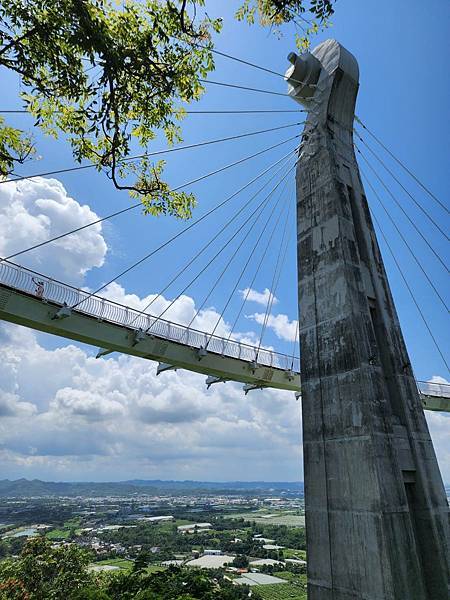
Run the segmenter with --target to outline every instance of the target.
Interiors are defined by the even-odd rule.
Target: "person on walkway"
[[[40,280],[38,280],[33,277],[32,280],[35,284],[35,293],[38,298],[43,298],[44,290],[44,282]]]

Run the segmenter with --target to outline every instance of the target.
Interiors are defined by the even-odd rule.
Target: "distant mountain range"
[[[134,480],[115,482],[48,482],[36,479],[30,480],[22,478],[16,480],[0,479],[0,497],[64,496],[104,496],[113,495],[118,496],[142,494],[175,493],[173,494],[206,492],[223,493],[229,494],[233,492],[238,492],[246,494],[257,493],[278,494],[283,492],[293,494],[303,493],[303,482],[243,482],[239,481],[229,482],[172,481],[154,480]]]

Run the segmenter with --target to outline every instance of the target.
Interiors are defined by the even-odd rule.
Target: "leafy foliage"
[[[161,130],[170,145],[181,138],[179,122],[183,115],[181,103],[199,99],[203,89],[199,81],[214,67],[209,40],[211,29],[218,31],[221,23],[205,17],[197,25],[184,23],[178,7],[172,2],[149,0],[144,2],[128,1],[119,7],[108,0],[11,0],[0,5],[0,64],[18,73],[27,87],[22,96],[27,108],[36,118],[36,123],[47,133],[56,137],[64,131],[78,163],[86,158],[100,169],[104,168],[117,187],[129,190],[132,196],[141,198],[147,211],[156,214],[166,212],[183,217],[189,216],[194,200],[193,195],[172,191],[161,179],[164,162],[153,163],[147,155],[149,146]],[[13,150],[21,156],[18,147],[19,133],[15,138],[9,130],[0,140],[1,173],[8,173],[14,161]],[[134,147],[145,150],[137,160],[129,160]],[[203,39],[203,46],[193,46],[187,42],[193,39]]]
[[[249,566],[249,562],[248,558],[244,555],[237,555],[232,562],[232,566],[239,568],[246,568]]]
[[[169,145],[181,140],[181,122],[185,114],[184,104],[198,100],[204,91],[201,81],[214,68],[212,32],[220,33],[222,19],[211,19],[205,9],[205,0],[125,0],[121,3],[109,0],[10,0],[0,3],[0,65],[17,73],[25,86],[22,96],[25,106],[35,117],[37,125],[46,133],[55,137],[65,134],[77,162],[87,160],[105,172],[117,188],[128,190],[132,197],[141,199],[146,212],[154,214],[168,213],[183,218],[189,217],[196,200],[192,194],[173,190],[163,181],[164,161],[153,161],[150,152],[151,144],[158,136],[164,136]],[[257,14],[262,25],[278,26],[285,22],[304,22],[305,0],[246,0],[235,16],[253,23]],[[34,153],[31,136],[0,121],[0,174],[6,176],[12,173],[15,164],[24,162]],[[333,0],[311,0],[307,7],[315,19],[304,32],[299,44],[307,48],[309,35],[317,31],[333,12]],[[202,16],[197,18],[196,7],[202,7]]]
[[[296,44],[299,50],[307,50],[310,46],[310,37],[329,25],[329,20],[334,12],[334,0],[311,0],[307,3],[303,0],[245,0],[244,4],[237,10],[236,15],[237,20],[246,20],[249,24],[253,24],[259,18],[260,25],[273,27],[278,32],[281,25],[287,23],[293,23],[301,33],[296,32]],[[312,20],[305,18],[306,13]]]
[[[6,559],[0,562],[0,600],[169,600],[241,600],[248,597],[249,590],[247,586],[235,586],[223,577],[223,572],[217,571],[213,575],[201,570],[176,568],[149,574],[142,568],[111,575],[103,574],[97,575],[89,571],[87,567],[91,557],[88,552],[72,544],[53,548],[45,538],[33,538],[28,541],[18,559]],[[259,594],[253,594],[252,599],[259,600]]]
[[[15,163],[23,164],[26,160],[34,151],[31,138],[19,130],[6,125],[4,118],[0,116],[0,174],[5,174],[13,169]]]
[[[33,600],[58,600],[67,599],[68,591],[75,592],[81,589],[91,582],[91,577],[87,570],[90,557],[89,553],[73,545],[63,547],[53,548],[45,538],[37,537],[29,540],[24,547],[19,560],[9,559],[0,562],[0,599],[21,598]]]

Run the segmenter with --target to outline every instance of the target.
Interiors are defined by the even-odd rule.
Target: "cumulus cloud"
[[[271,300],[273,305],[278,304],[278,299],[274,296],[268,288],[265,288],[263,292],[259,292],[251,288],[247,288],[238,291],[242,297],[247,299],[247,301],[257,303],[266,307]]]
[[[68,195],[62,183],[55,179],[36,178],[19,182],[4,182],[0,187],[0,230],[2,234],[0,241],[0,256],[5,257],[69,230],[79,227],[97,219],[97,215],[88,205],[80,203]],[[36,270],[71,283],[80,283],[86,272],[94,267],[103,266],[107,250],[107,246],[102,234],[101,224],[97,224],[77,233],[66,237],[17,258],[19,263]]]
[[[267,327],[273,330],[277,337],[285,341],[292,342],[298,337],[298,321],[294,320],[290,321],[288,315],[282,314],[276,315],[269,315],[267,321]],[[247,318],[254,320],[257,324],[263,324],[265,319],[265,313],[255,313],[251,315],[247,315]]]
[[[35,405],[30,402],[22,402],[19,396],[3,390],[0,390],[0,417],[11,417],[28,416],[33,414],[37,411]]]
[[[4,398],[8,417],[0,421],[2,471],[4,475],[70,479],[78,478],[125,479],[129,477],[215,479],[301,479],[300,411],[293,394],[276,390],[259,391],[244,397],[241,385],[229,382],[206,389],[204,376],[184,371],[168,372],[156,377],[156,363],[124,355],[95,359],[88,351],[72,345],[54,349],[46,349],[34,333],[5,323],[0,328],[0,398]]]
[[[157,377],[155,363],[125,355],[113,355],[97,360],[89,351],[73,345],[48,349],[33,332],[13,325],[0,325],[0,411],[4,417],[0,421],[0,457],[3,477],[25,476],[52,479],[126,479],[134,477],[219,480],[234,479],[298,480],[302,478],[301,428],[300,405],[291,393],[274,390],[259,391],[244,397],[240,384],[218,384],[206,390],[204,376],[184,371],[169,371]],[[444,480],[450,480],[450,447],[448,441],[450,415],[426,412],[427,419]],[[441,385],[446,381],[434,377]]]
[[[114,301],[141,311],[145,310],[149,313],[156,316],[161,315],[162,319],[185,325],[191,324],[190,327],[199,331],[209,333],[214,332],[216,336],[228,337],[230,333],[230,326],[213,307],[208,307],[198,312],[193,298],[186,295],[182,295],[174,301],[153,293],[141,299],[137,295],[127,293],[125,289],[115,281],[102,291],[102,295],[107,298]],[[231,337],[239,340],[242,334],[237,333]]]
[[[124,398],[120,391],[114,390],[105,396],[96,391],[68,387],[58,390],[53,401],[51,402],[50,407],[55,413],[66,413],[66,416],[77,415],[85,418],[90,421],[94,421],[110,419],[125,414],[123,402]]]
[[[439,465],[440,470],[444,483],[450,481],[450,450],[448,441],[449,437],[450,417],[443,413],[428,412],[426,416],[429,428]]]
[[[0,455],[3,477],[29,476],[50,479],[102,479],[155,478],[200,479],[297,480],[302,478],[300,406],[292,394],[275,390],[263,390],[244,396],[240,385],[229,382],[206,389],[203,376],[185,371],[168,372],[156,378],[156,364],[122,354],[96,360],[89,349],[72,344],[55,348],[46,343],[47,337],[17,326],[5,324],[0,326]],[[0,186],[0,255],[4,256],[96,219],[94,211],[69,197],[59,181],[38,179],[31,182],[7,183]],[[89,269],[103,265],[107,248],[99,224],[27,256],[20,262],[77,284]],[[152,301],[150,312],[185,325],[193,320],[192,327],[227,337],[231,327],[212,306],[197,313],[194,299],[184,294],[172,305],[169,299],[152,295],[142,298],[127,292],[119,283],[112,283],[102,292],[108,298],[142,311]],[[427,412],[427,418],[444,478],[450,480],[449,415]],[[281,340],[294,341],[298,323],[282,314],[269,316],[268,325]],[[249,300],[265,306],[270,298],[269,289],[262,291],[248,290]],[[258,340],[252,331],[232,334],[234,338],[252,344]],[[247,317],[260,325],[264,319],[264,314],[256,313]],[[442,388],[446,380],[436,375],[430,382]]]

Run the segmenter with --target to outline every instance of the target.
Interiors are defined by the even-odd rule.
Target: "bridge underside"
[[[0,284],[0,319],[52,334],[103,348],[105,354],[109,351],[115,351],[163,363],[169,367],[184,369],[210,376],[210,382],[231,380],[245,383],[248,389],[266,387],[288,390],[296,392],[300,392],[300,375],[290,370],[257,363],[216,353],[143,332],[134,328],[116,324],[104,319],[100,319],[77,310],[69,311],[69,316],[65,316],[65,310],[61,304],[39,298],[34,295]]]
[[[204,352],[201,348],[178,342],[151,334],[145,334],[140,330],[111,322],[76,310],[68,311],[69,316],[64,316],[65,310],[62,304],[53,301],[40,298],[33,294],[18,290],[6,285],[0,284],[0,319],[48,333],[103,348],[99,355],[115,351],[162,363],[160,371],[172,368],[189,370],[208,376],[208,384],[223,381],[236,381],[244,384],[244,389],[271,388],[300,392],[300,374],[290,370],[233,357],[209,351]],[[427,393],[420,393],[424,409],[429,410],[450,412],[450,398]]]

